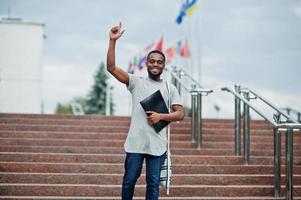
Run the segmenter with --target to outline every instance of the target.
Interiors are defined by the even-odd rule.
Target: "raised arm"
[[[120,22],[119,26],[113,27],[110,31],[109,37],[110,36],[108,51],[107,54],[107,70],[118,80],[123,83],[128,85],[129,81],[129,76],[127,72],[116,66],[115,61],[115,52],[116,40],[120,38],[124,32],[124,30],[121,31],[121,24]]]

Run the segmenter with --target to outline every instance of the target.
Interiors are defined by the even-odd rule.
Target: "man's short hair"
[[[162,55],[162,56],[165,63],[166,58],[165,60],[165,56],[164,53],[158,50],[153,50],[149,52],[147,56],[147,61],[149,57],[149,56],[154,53],[156,53]]]

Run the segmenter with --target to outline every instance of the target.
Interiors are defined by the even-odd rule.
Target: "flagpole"
[[[199,8],[200,12],[195,14],[200,14],[195,16],[197,17],[196,21],[196,34],[197,32],[196,38],[197,50],[196,48],[197,52],[197,69],[198,69],[197,71],[198,77],[197,79],[200,85],[202,85],[202,58],[201,45],[201,41],[199,40],[200,35],[200,31],[199,27],[200,25],[200,21],[199,19],[201,15],[201,9]]]
[[[194,51],[191,45],[193,44],[193,34],[194,36],[193,31],[193,25],[192,27],[193,21],[193,17],[189,17],[188,20],[189,20],[188,24],[189,24],[188,30],[189,36],[189,40],[187,40],[191,42],[189,42],[190,44],[190,55],[189,59],[191,71],[192,78],[193,76],[195,79],[195,74],[194,76],[195,72],[194,63],[193,56],[191,55],[195,55]]]
[[[191,56],[186,59],[184,60],[186,60],[186,64],[188,68],[188,70],[191,76],[192,74],[193,76],[193,70],[192,65],[191,61],[192,63],[192,56]],[[186,38],[185,38],[188,42],[188,37],[189,39],[191,34],[190,27],[191,19],[190,21],[188,17],[187,21],[189,21],[185,24],[187,24],[186,28],[187,26],[186,33]],[[190,52],[191,54],[191,51]]]
[[[180,66],[178,66],[184,69],[189,72],[190,70],[190,68],[188,64],[188,59],[184,57],[183,58],[180,54],[181,54],[181,49],[184,47],[185,41],[187,38],[188,23],[181,22],[183,23],[182,34],[183,35],[186,37],[182,38],[182,42],[181,46],[180,51],[178,56],[180,61]],[[188,100],[186,95],[184,96],[183,94],[182,99],[182,101],[185,102],[189,102],[189,100]],[[184,4],[184,0],[181,0],[181,7]],[[190,106],[186,104],[188,103],[184,103],[185,108],[187,106]],[[185,78],[184,82],[186,80]]]
[[[186,22],[183,27],[183,33],[185,34],[182,34],[186,37],[184,39],[188,38],[187,37],[187,28],[186,27],[188,26]],[[181,61],[182,59],[181,66],[182,64],[181,68],[182,67],[185,69],[185,64],[188,68],[188,65],[187,60],[184,60],[184,62],[182,58]],[[181,5],[183,5],[184,1],[185,0],[181,0]],[[190,71],[190,69],[186,69],[188,71]]]

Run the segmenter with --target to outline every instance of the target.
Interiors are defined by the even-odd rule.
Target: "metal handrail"
[[[301,112],[296,110],[289,107],[285,107],[287,108],[281,108],[286,111],[289,116],[290,114],[291,113],[295,113],[297,116],[297,121],[301,123]]]
[[[272,103],[263,97],[256,93],[254,91],[247,88],[243,88],[245,89],[241,89],[243,90],[251,93],[257,98],[261,99],[264,103],[272,108],[280,114],[288,120],[286,121],[295,122],[293,123],[298,123],[298,122],[292,119],[291,118],[291,117],[279,109]]]
[[[170,70],[169,68],[165,68],[165,71],[169,72],[172,76],[172,78],[176,79],[181,85],[184,89],[190,92],[192,89],[190,85],[190,87],[188,86],[184,83],[176,72],[175,70]]]
[[[83,107],[80,103],[76,102],[71,102],[71,106],[72,112],[74,115],[83,115],[85,114],[84,111]]]
[[[195,137],[197,134],[197,148],[200,149],[202,145],[202,96],[206,96],[213,92],[214,91],[210,89],[206,89],[202,88],[200,84],[189,74],[184,70],[175,66],[173,66],[171,71],[169,68],[165,68],[165,71],[169,72],[171,74],[173,81],[172,81],[176,86],[180,93],[182,87],[191,94],[191,107],[192,111],[191,122],[191,139],[192,143],[195,143]],[[184,77],[188,77],[189,81],[194,84],[187,85],[183,80]]]
[[[235,86],[235,88],[238,92],[233,91],[227,87],[222,88],[222,90],[232,93],[235,97],[235,104],[238,101],[244,101],[244,152],[244,156],[245,164],[248,164],[249,158],[249,115],[248,109],[251,108],[258,114],[273,125],[274,129],[274,184],[274,193],[275,197],[280,197],[280,191],[281,187],[280,183],[281,165],[281,137],[280,132],[286,129],[286,177],[286,198],[289,200],[293,199],[293,170],[293,132],[296,130],[301,130],[301,124],[294,121],[270,102],[265,99],[254,92],[245,88],[241,90],[239,86]],[[251,93],[264,102],[264,103],[278,112],[278,118],[275,119],[276,122],[271,121],[271,120],[257,109],[250,101],[249,93]],[[284,123],[280,121],[280,115],[282,115],[288,120]],[[244,96],[240,95],[239,92],[244,93]],[[239,122],[241,121],[236,119],[235,122]],[[237,118],[237,115],[234,116]],[[237,130],[237,127],[234,128]]]
[[[290,111],[288,112],[293,112],[297,114],[297,113],[301,113],[301,112],[295,109],[288,107],[284,108],[281,109],[288,110]]]
[[[232,90],[227,87],[223,87],[222,89],[221,87],[221,90],[229,92],[236,96],[238,98],[254,110],[255,112],[266,120],[270,122],[273,126],[277,126],[277,124],[269,119],[269,118],[259,111],[259,109],[251,103],[244,98],[243,96],[236,92]]]
[[[181,75],[184,75],[188,77],[189,77],[189,78],[193,83],[194,84],[198,87],[201,88],[203,87],[198,83],[200,82],[198,82],[188,73],[187,72],[187,71],[181,68],[179,68],[179,72],[183,74]],[[176,66],[173,66],[174,71],[176,68]]]
[[[183,88],[189,92],[196,90],[196,89],[201,92],[204,93],[209,94],[207,93],[211,93],[214,91],[211,89],[205,89],[188,73],[183,69],[175,66],[173,66],[171,71],[169,68],[165,68],[165,71],[168,71],[173,77],[174,78],[180,83]],[[186,77],[190,78],[188,79],[194,84],[187,86],[187,84],[182,81],[182,78],[183,76]]]
[[[290,128],[296,130],[301,130],[301,124],[299,123],[280,123],[282,124],[277,124],[277,128],[281,128],[288,129]]]

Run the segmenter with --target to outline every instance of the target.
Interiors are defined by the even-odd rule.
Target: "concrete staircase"
[[[0,114],[0,199],[120,199],[120,195],[123,172],[124,152],[123,147],[130,121],[129,117],[75,116],[51,115]],[[190,122],[187,117],[184,121],[172,124],[171,139],[173,170],[172,186],[168,197],[164,189],[160,191],[160,199],[179,199],[183,200],[192,199],[273,199],[273,134],[272,127],[264,121],[251,121],[251,157],[249,166],[243,165],[243,158],[234,155],[234,132],[232,120],[204,120],[203,127],[203,147],[200,151],[196,149],[196,144],[191,144],[190,131]],[[301,199],[301,134],[296,134],[294,138],[294,199]],[[137,184],[135,192],[135,199],[144,199],[145,189],[144,172]],[[282,180],[282,199],[285,199],[285,176]],[[282,154],[284,155],[285,138],[282,136]],[[282,160],[282,174],[285,175],[284,156]]]

